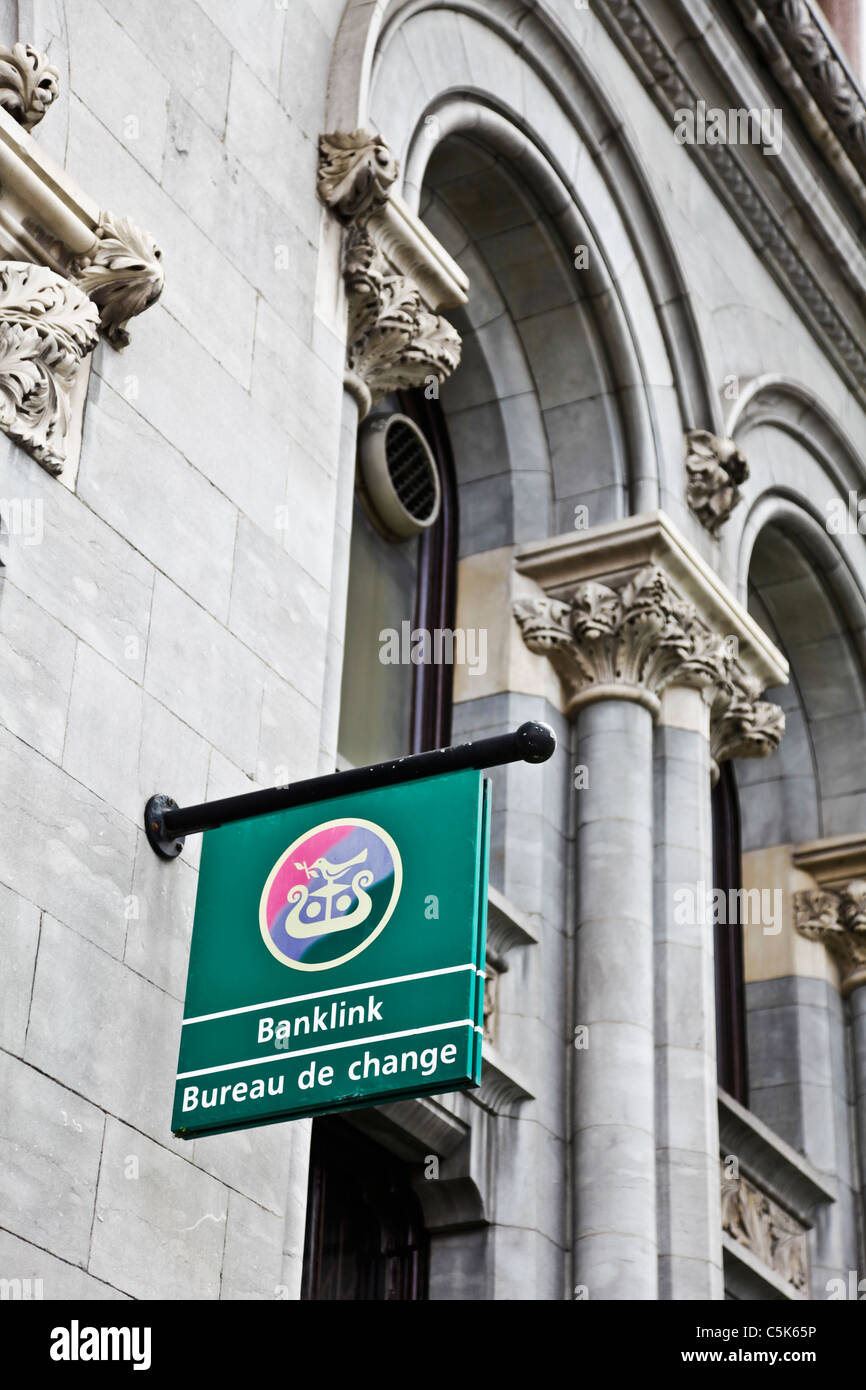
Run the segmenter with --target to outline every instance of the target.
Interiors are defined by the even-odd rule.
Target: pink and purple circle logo
[[[382,828],[367,820],[348,818],[322,823],[295,840],[276,862],[268,877],[260,901],[260,926],[264,943],[275,958],[291,968],[308,971],[325,970],[343,964],[369,946],[389,922],[402,888],[402,863],[396,843]]]

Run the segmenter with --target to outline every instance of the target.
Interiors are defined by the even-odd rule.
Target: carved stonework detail
[[[805,252],[806,242],[785,224],[783,215],[772,206],[734,144],[689,145],[690,152],[720,183],[725,204],[763,258],[783,282],[795,303],[805,310],[820,338],[830,345],[861,392],[861,398],[866,398],[866,357],[859,336],[847,322],[824,277],[815,272]],[[697,102],[708,95],[691,81],[677,53],[670,48],[651,21],[652,7],[635,0],[610,0],[598,10],[603,22],[608,23],[639,70],[654,101],[671,120],[678,109],[695,110]],[[785,44],[794,54],[804,50],[803,20],[808,7],[800,0],[765,0],[761,7]],[[821,100],[828,103],[827,120],[834,121],[829,107],[834,89],[844,109],[852,84],[837,75],[843,70],[835,57],[823,62],[821,43],[812,45],[815,60],[808,63],[808,82],[823,84]],[[859,114],[848,121],[852,158],[861,138]],[[810,16],[806,28],[816,29]]]
[[[840,968],[843,995],[866,982],[866,881],[854,880],[845,888],[839,891],[824,889],[798,891],[794,896],[795,922],[797,930],[807,939],[822,942],[829,950]]]
[[[866,173],[866,105],[861,94],[851,81],[845,68],[822,32],[805,0],[763,0],[761,8],[808,90],[812,95],[845,149],[861,173]]]
[[[441,384],[460,364],[461,340],[455,329],[442,317],[432,311],[417,281],[399,270],[382,247],[388,233],[377,225],[382,219],[374,216],[388,203],[398,172],[398,163],[382,137],[363,129],[348,133],[334,132],[319,139],[318,195],[344,225],[343,272],[349,303],[346,385],[356,397],[362,419],[372,405],[393,391],[425,385],[432,376]]]
[[[21,262],[0,262],[0,427],[55,475],[63,470],[70,395],[82,360],[94,347],[98,339],[98,315],[95,305],[80,289],[45,267]]]
[[[43,118],[46,111],[59,95],[59,72],[49,61],[47,56],[28,44],[17,43],[11,48],[0,45],[0,105],[28,132]]]
[[[106,211],[97,229],[98,246],[92,255],[77,262],[75,281],[90,297],[99,308],[101,330],[112,346],[119,349],[128,345],[130,338],[127,328],[130,319],[141,313],[159,298],[164,284],[162,252],[150,235],[141,229],[130,218],[119,218]]]
[[[785,716],[781,707],[760,699],[760,685],[746,676],[732,664],[733,670],[719,685],[711,709],[711,755],[717,766],[726,760],[737,757],[766,757],[779,746],[785,730]]]
[[[322,200],[344,224],[363,225],[388,199],[398,173],[398,162],[382,137],[360,128],[352,132],[334,132],[320,137],[319,150],[318,192]]]
[[[773,1200],[745,1178],[728,1179],[721,1164],[722,1229],[738,1244],[748,1250],[783,1281],[802,1294],[808,1292],[808,1264],[806,1228]]]
[[[666,688],[676,684],[713,692],[710,723],[716,737],[712,748],[716,761],[735,756],[763,756],[777,747],[784,730],[784,713],[776,706],[758,700],[759,689],[728,650],[728,643],[703,623],[694,606],[679,599],[664,571],[651,565],[641,570],[620,591],[593,580],[579,585],[569,603],[547,597],[516,602],[513,610],[528,648],[549,658],[563,684],[568,714],[578,709],[595,687],[603,687],[607,696],[633,697],[638,690],[658,699]]]
[[[442,317],[428,310],[416,285],[405,276],[394,273],[366,230],[353,227],[347,234],[344,269],[349,301],[347,367],[350,375],[374,404],[393,391],[421,386],[430,375],[442,382],[460,365],[461,339],[455,329]]]
[[[707,430],[692,430],[686,436],[687,449],[686,467],[687,477],[686,496],[689,507],[708,531],[716,538],[734,509],[742,499],[739,487],[749,476],[749,466],[745,457],[733,440],[719,437]]]

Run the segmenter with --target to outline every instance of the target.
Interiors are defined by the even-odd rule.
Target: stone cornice
[[[344,227],[342,271],[348,298],[348,326],[345,384],[357,400],[361,417],[378,401],[394,391],[443,381],[460,365],[461,339],[438,309],[465,303],[469,280],[406,203],[392,192],[398,165],[381,136],[362,130],[332,133],[320,136],[318,186],[319,197]]]
[[[367,225],[383,255],[395,269],[415,282],[428,307],[435,312],[465,304],[470,281],[461,268],[402,198],[393,191],[384,206],[371,216]]]
[[[700,166],[736,222],[861,401],[866,402],[866,353],[861,345],[866,335],[866,268],[858,228],[839,214],[842,205],[828,196],[788,134],[781,154],[770,161],[750,146],[691,143],[684,147]],[[754,106],[758,94],[762,108],[775,103],[761,88],[757,68],[750,71],[703,0],[676,0],[668,14],[644,0],[608,0],[597,11],[667,120],[673,125],[677,110],[695,110],[699,99],[725,107]],[[830,185],[853,201],[862,215],[866,208],[866,184],[846,154],[845,162],[854,180],[838,182],[839,166],[825,140],[821,146]],[[772,11],[781,24],[782,10],[801,4],[803,0],[782,0]],[[791,216],[791,203],[808,228],[808,236],[799,234]],[[744,34],[746,54],[754,55],[755,40]],[[750,87],[749,100],[743,99],[742,86]],[[681,41],[684,28],[690,41]]]
[[[513,948],[518,946],[537,945],[538,937],[527,916],[490,884],[488,889],[487,954],[494,967],[502,973],[508,969],[507,956]]]
[[[832,954],[840,969],[842,995],[848,995],[856,988],[866,983],[866,880],[855,879],[838,891],[825,888],[798,891],[794,896],[795,922],[797,931],[809,940],[822,942]]]
[[[804,843],[795,847],[792,853],[792,860],[795,866],[811,875],[821,887],[833,889],[843,888],[854,879],[866,879],[866,834],[859,834],[831,837],[823,840]]]
[[[735,1155],[739,1161],[741,1172],[807,1227],[814,1226],[818,1207],[836,1200],[836,1186],[832,1179],[821,1173],[803,1156],[777,1136],[771,1128],[721,1088],[718,1095],[720,1155]]]

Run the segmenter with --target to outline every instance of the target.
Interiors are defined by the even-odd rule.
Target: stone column
[[[588,784],[579,796],[577,810],[577,921],[575,1021],[586,1030],[586,1048],[579,1051],[572,1137],[575,1279],[591,1299],[654,1300],[657,1296],[657,1261],[654,1100],[652,826],[652,711],[644,704],[622,698],[587,703],[578,714],[578,762],[588,770]]]
[[[712,927],[708,914],[683,928],[672,919],[673,893],[683,882],[697,895],[712,888],[710,819],[711,723],[718,757],[772,751],[785,727],[781,710],[756,699],[762,685],[786,679],[785,662],[662,515],[655,513],[566,542],[562,538],[527,549],[518,559],[518,569],[543,583],[546,596],[519,601],[514,610],[528,647],[550,659],[562,682],[566,713],[577,719],[579,779],[577,783],[575,1025],[587,1029],[573,1067],[574,1277],[578,1297],[632,1300],[723,1297],[722,1281]],[[701,616],[682,591],[702,600]],[[607,559],[610,582],[600,582]]]
[[[713,919],[706,896],[713,883],[710,789],[710,707],[701,690],[671,687],[665,691],[655,737],[655,939],[656,1004],[655,1021],[659,1269],[659,1298],[675,1300],[722,1299],[723,1292],[716,1053]]]
[[[849,1002],[852,1044],[852,1065],[862,1230],[866,1221],[866,1090],[866,880],[856,879],[841,888],[823,888],[798,892],[794,899],[796,927],[807,939],[824,942],[839,967],[841,993]]]

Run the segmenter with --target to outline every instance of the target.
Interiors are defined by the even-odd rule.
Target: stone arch
[[[705,358],[689,294],[671,240],[628,138],[626,123],[601,88],[579,46],[581,35],[568,32],[581,18],[560,21],[529,3],[411,0],[407,3],[364,3],[348,4],[334,53],[329,104],[330,127],[365,124],[382,132],[404,164],[404,194],[410,202],[419,198],[421,170],[426,166],[425,123],[433,116],[441,123],[442,140],[457,136],[502,152],[511,144],[533,196],[553,207],[561,245],[595,245],[599,280],[594,287],[610,360],[610,344],[626,329],[625,354],[612,357],[621,376],[630,357],[634,379],[620,392],[620,423],[628,482],[628,510],[649,510],[660,505],[682,521],[687,520],[682,494],[683,429],[721,427],[718,401],[709,386]],[[451,24],[451,41],[442,43],[439,24]],[[460,28],[460,44],[452,42],[455,14]]]
[[[657,505],[656,446],[651,413],[643,389],[644,369],[602,250],[559,178],[536,145],[497,111],[460,98],[438,108],[436,145],[418,133],[407,161],[407,177],[416,174],[422,215],[471,277],[470,303],[453,318],[464,338],[464,362],[442,391],[458,458],[482,475],[472,487],[487,512],[510,493],[511,518],[500,515],[484,549],[573,528],[575,505],[587,505],[592,525]],[[586,247],[585,269],[573,269],[567,248]]]
[[[866,822],[866,766],[851,752],[866,745],[866,596],[846,554],[824,527],[818,504],[777,488],[764,493],[748,515],[741,546],[750,612],[790,660],[790,684],[766,695],[786,708],[786,733],[778,752],[762,763],[740,761],[736,768],[742,792],[743,844],[746,850],[776,844],[797,843],[861,830]]]

